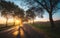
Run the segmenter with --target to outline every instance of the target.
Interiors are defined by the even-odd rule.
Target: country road
[[[31,28],[33,27],[27,24],[24,24],[23,27],[15,26],[17,27],[11,27],[14,29],[8,29],[7,31],[0,33],[0,38],[46,38],[44,34],[45,33],[38,33],[35,29]]]

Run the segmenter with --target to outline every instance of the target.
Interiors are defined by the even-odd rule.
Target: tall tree
[[[3,15],[6,19],[6,26],[7,28],[8,18],[7,14],[8,16],[8,12],[5,8],[2,12],[2,17]]]
[[[9,1],[10,2],[8,2],[4,0],[0,0],[0,6],[2,7],[1,11],[2,10],[1,14],[5,17],[6,17],[7,21],[6,19],[6,27],[7,25],[8,17],[6,16],[10,13],[10,9],[11,10],[16,7],[14,7],[15,5],[14,4]]]
[[[53,29],[55,26],[54,26],[53,15],[54,13],[58,13],[56,12],[58,9],[60,9],[60,8],[58,8],[58,4],[60,4],[60,0],[33,0],[33,1],[31,1],[29,4],[31,4],[31,2],[34,2],[38,4],[38,6],[40,6],[41,8],[44,9],[45,11],[47,11],[48,14],[49,14],[49,20],[50,20],[51,26]],[[27,0],[27,1],[30,1],[30,0]],[[33,3],[32,3],[33,4]],[[34,5],[33,6],[34,6]]]
[[[20,25],[23,24],[24,14],[24,10],[19,8],[16,8],[14,11],[14,15],[18,16],[20,19]]]
[[[26,18],[29,19],[33,19],[33,23],[34,23],[34,19],[36,16],[33,10],[34,9],[36,8],[33,7],[29,9],[26,11]]]
[[[33,0],[42,6],[48,13],[49,14],[49,18],[51,25],[52,28],[54,28],[54,24],[52,15],[57,12],[55,11],[59,9],[57,6],[59,4],[60,0],[41,0],[41,2],[38,0]]]
[[[2,15],[7,16],[7,14],[12,14],[14,18],[14,16],[17,16],[22,18],[24,15],[24,11],[18,7],[18,6],[13,3],[9,1],[8,2],[4,0],[2,0],[0,1],[0,5],[2,8]],[[7,19],[8,19],[8,18],[7,17]]]

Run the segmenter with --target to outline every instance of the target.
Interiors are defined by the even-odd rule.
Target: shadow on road
[[[17,38],[45,38],[45,35],[42,33],[40,33],[36,32],[36,30],[32,28],[32,27],[28,25],[24,25],[24,26],[19,28],[18,30],[19,32],[17,36]],[[21,31],[20,33],[21,30],[22,29],[24,33],[23,32],[23,36],[21,36]]]
[[[19,27],[19,25],[17,30],[15,27],[15,30],[13,30],[0,34],[0,36],[3,36],[1,37],[0,38],[45,38],[44,34],[40,32],[41,33],[36,32],[36,30],[32,28],[32,27],[28,25],[24,25],[23,27]],[[15,32],[18,31],[17,35],[13,35],[14,31]]]
[[[22,28],[24,27],[19,27],[18,29],[18,33],[16,37],[17,38],[30,38],[32,37],[28,34],[29,33]],[[22,34],[24,35],[21,35],[21,31],[22,29],[24,33]]]
[[[21,38],[20,31],[20,26],[18,29],[18,33],[16,37],[19,38]]]
[[[25,31],[25,36],[27,36],[27,38],[45,38],[45,37],[44,33],[41,32],[39,33],[29,25],[27,24],[25,24],[22,29],[23,29],[24,33]]]

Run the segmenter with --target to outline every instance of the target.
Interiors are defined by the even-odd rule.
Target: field
[[[50,22],[37,22],[33,24],[31,24],[31,25],[40,30],[44,30],[42,31],[50,38],[60,38],[60,20],[56,20],[58,21],[54,21],[55,25],[55,29],[53,30],[51,30]]]

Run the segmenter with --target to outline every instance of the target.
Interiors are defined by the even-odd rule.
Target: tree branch
[[[43,8],[47,10],[48,13],[49,11],[47,8],[47,7],[37,0],[33,0],[42,6]]]

